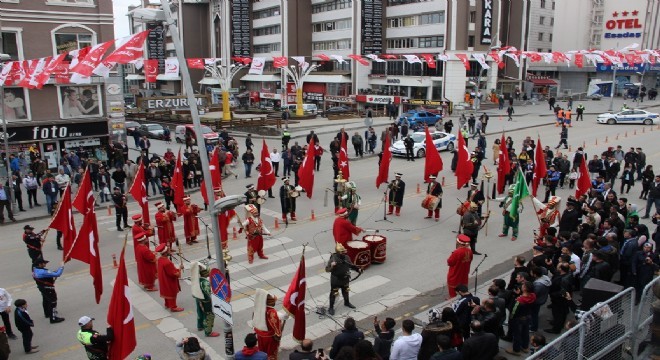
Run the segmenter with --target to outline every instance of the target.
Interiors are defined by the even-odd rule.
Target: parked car
[[[456,136],[455,135],[439,131],[430,132],[434,144],[438,151],[446,150],[451,152],[455,147]],[[425,157],[426,153],[425,136],[425,132],[414,132],[411,136],[414,142],[413,151],[414,155],[419,158]],[[406,156],[406,151],[403,139],[395,142],[390,148],[390,150],[393,156]]]
[[[146,124],[140,125],[136,131],[142,136],[147,136],[148,138],[159,139],[164,139],[164,130],[163,126],[159,124],[152,123],[150,124]]]
[[[135,130],[140,127],[140,124],[134,121],[126,121],[125,124],[126,134],[130,136],[131,135],[132,135]]]
[[[439,114],[435,114],[425,111],[414,110],[410,110],[399,117],[398,121],[398,125],[401,125],[405,118],[407,119],[410,129],[415,130],[421,129],[425,125],[438,127],[442,125],[442,118]]]
[[[304,104],[303,105],[303,110],[304,114],[315,114],[318,112],[318,108],[316,104],[312,104],[306,103]],[[295,114],[297,109],[297,104],[290,104],[288,105],[289,111],[293,114]]]
[[[190,124],[186,125],[177,125],[175,129],[175,141],[178,143],[185,143],[186,135],[192,136],[193,144],[196,144],[196,137],[193,125]],[[219,139],[219,134],[206,125],[202,125],[202,133],[204,140],[213,144],[218,143]]]
[[[637,109],[629,109],[615,113],[606,113],[598,115],[596,119],[598,123],[611,125],[616,124],[640,124],[649,125],[658,124],[660,120],[659,118],[659,114]]]
[[[336,114],[342,114],[347,113],[353,111],[349,108],[344,106],[334,106],[336,107],[331,107],[326,110],[325,111],[322,115],[324,116]]]

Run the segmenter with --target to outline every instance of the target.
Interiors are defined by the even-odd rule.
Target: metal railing
[[[655,277],[655,279],[645,286],[641,295],[634,321],[635,328],[631,337],[631,353],[634,358],[639,359],[646,358],[651,340],[651,332],[650,325],[653,319],[652,304],[655,300],[655,296],[653,292],[653,286],[660,284],[660,277]]]

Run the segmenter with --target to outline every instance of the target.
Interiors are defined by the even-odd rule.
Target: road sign
[[[215,268],[211,270],[210,275],[211,289],[213,294],[212,299],[213,310],[214,314],[221,318],[231,325],[233,325],[232,310],[230,303],[231,297],[231,292],[229,283],[224,275],[217,269]]]

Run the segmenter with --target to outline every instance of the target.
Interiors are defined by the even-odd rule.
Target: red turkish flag
[[[270,155],[266,142],[262,140],[261,160],[259,176],[257,182],[257,190],[267,190],[271,188],[276,182],[276,178],[273,170],[273,166],[271,162]]]
[[[150,31],[150,29],[130,36],[130,38],[122,45],[106,57],[103,61],[109,63],[127,64],[131,61],[141,58],[143,55],[144,43]]]
[[[71,70],[72,73],[79,74],[80,76],[87,77],[91,76],[93,71],[101,62],[105,53],[113,44],[115,40],[111,40],[94,46],[90,50],[85,57],[80,60],[78,64],[74,66]]]
[[[29,81],[36,67],[39,60],[37,58],[32,60],[26,60],[22,62],[22,70],[20,73],[20,78],[17,86],[23,87],[25,88],[29,88]]]
[[[331,59],[330,57],[324,54],[321,54],[317,55],[317,57],[324,61],[330,61]]]
[[[347,140],[348,136],[342,136],[341,146],[338,161],[338,165],[339,171],[341,171],[344,179],[349,180],[350,174],[349,163],[349,159],[347,153]]]
[[[144,70],[145,82],[150,83],[156,82],[159,68],[158,61],[157,59],[146,59],[148,60],[144,60]]]
[[[509,160],[508,150],[506,146],[504,132],[501,136],[499,148],[499,153],[497,173],[498,174],[497,183],[497,190],[499,194],[503,194],[505,185],[505,180],[506,176],[510,173],[511,169],[510,158]]]
[[[578,68],[583,68],[584,64],[584,56],[585,55],[576,53],[575,56],[575,63]]]
[[[543,149],[541,144],[540,137],[539,137],[536,144],[534,166],[534,172],[532,184],[532,194],[535,198],[537,195],[537,190],[541,180],[547,176],[547,170],[545,158]]]
[[[305,158],[298,171],[299,181],[299,185],[304,189],[306,193],[308,198],[312,198],[314,180],[315,153],[314,155],[315,144],[312,136],[308,145],[308,149],[306,153]]]
[[[205,69],[205,63],[204,58],[188,58],[190,59],[186,59],[187,64],[189,68],[194,69]]]
[[[103,286],[100,256],[98,245],[99,238],[98,234],[96,214],[93,207],[86,214],[79,232],[70,249],[67,258],[75,259],[90,265],[90,274],[93,279],[93,283],[95,290],[95,295],[96,303],[99,304],[103,290]]]
[[[280,56],[282,57],[273,57],[273,67],[276,68],[280,68],[288,66],[288,58],[284,56]]]
[[[425,143],[426,153],[425,157],[424,178],[425,183],[430,181],[429,176],[432,175],[437,175],[443,168],[443,164],[442,160],[430,134],[428,127],[425,127]]]
[[[69,74],[70,63],[63,60],[60,64],[56,65],[52,72],[53,75],[55,75],[55,82],[58,84],[69,84],[70,72]]]
[[[294,318],[294,322],[292,335],[295,341],[302,342],[305,337],[306,320],[305,309],[306,285],[305,262],[304,253],[303,253],[296,273],[292,279],[288,289],[283,299],[283,309],[288,312],[290,316]]]
[[[429,54],[421,54],[420,57],[426,62],[429,69],[435,69],[436,67],[436,63],[435,58],[433,55]]]
[[[137,342],[134,317],[130,291],[128,284],[128,280],[125,262],[125,250],[126,244],[124,244],[119,261],[119,266],[115,280],[113,290],[108,309],[107,320],[108,325],[113,328],[114,339],[109,345],[109,360],[123,360],[127,358],[136,347]]]
[[[62,232],[63,246],[63,260],[68,261],[69,259],[64,258],[64,255],[69,254],[72,246],[76,237],[76,230],[73,213],[72,214],[71,193],[71,187],[69,183],[62,194],[61,200],[48,228],[54,229]]]
[[[579,176],[576,183],[576,188],[575,197],[578,199],[583,195],[588,193],[591,187],[591,182],[586,162],[587,162],[586,156],[582,153],[583,158],[580,167]]]
[[[94,209],[95,200],[94,195],[91,178],[89,172],[89,168],[88,166],[82,177],[80,185],[78,189],[75,197],[72,204],[80,213],[84,215]]]
[[[361,56],[360,55],[350,54],[352,55],[348,55],[348,57],[358,62],[362,65],[367,66],[369,65],[369,62]]]
[[[184,188],[183,183],[184,183],[182,167],[182,163],[181,148],[179,148],[178,157],[177,155],[175,168],[173,173],[171,186],[174,191],[173,202],[178,210],[182,209],[184,204],[183,197],[184,199]]]
[[[382,54],[381,57],[385,59],[397,59],[398,57],[397,55],[389,54]]]
[[[463,64],[466,70],[470,70],[470,65],[468,57],[468,55],[464,54],[455,54],[455,55]]]
[[[457,165],[456,169],[455,174],[457,178],[457,189],[459,189],[463,186],[468,183],[472,176],[474,165],[470,158],[470,153],[466,145],[462,134],[460,129],[458,129],[458,146]]]
[[[36,85],[36,89],[41,89],[45,83],[47,83],[50,78],[50,76],[62,63],[66,57],[67,53],[62,53],[55,58],[50,61],[45,67],[43,71],[39,74],[35,80],[37,84]]]
[[[128,191],[141,208],[141,210],[144,224],[150,224],[150,216],[148,206],[147,190],[146,186],[145,177],[145,170],[144,165],[140,159],[140,161],[135,178],[131,187]]]
[[[392,157],[392,155],[390,150],[390,146],[391,140],[388,132],[385,140],[383,153],[380,164],[379,169],[378,175],[376,179],[376,187],[378,188],[383,183],[387,183],[388,181],[389,168]]]
[[[221,187],[222,183],[220,170],[219,165],[219,149],[217,146],[212,153],[210,160],[209,167],[212,184],[213,189]],[[201,193],[205,204],[209,204],[208,197],[205,184],[206,179],[203,179],[200,185]]]

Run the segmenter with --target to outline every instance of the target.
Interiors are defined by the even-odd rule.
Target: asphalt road
[[[422,179],[424,160],[409,162],[397,157],[392,162],[390,172],[402,172],[407,189],[401,217],[387,216],[392,223],[376,221],[383,219],[383,187],[376,190],[377,158],[373,156],[351,160],[351,180],[356,182],[363,202],[357,225],[367,229],[378,229],[387,239],[387,260],[385,264],[372,266],[351,286],[351,301],[358,308],[350,311],[339,303],[334,319],[318,317],[314,312],[317,307],[327,306],[329,282],[323,268],[334,246],[331,231],[333,218],[332,196],[328,193],[328,206],[324,206],[325,188],[332,187],[332,170],[329,155],[324,155],[320,171],[315,174],[315,191],[312,199],[302,196],[297,202],[299,222],[275,229],[274,222],[280,215],[279,199],[270,199],[262,208],[262,217],[273,235],[266,240],[266,253],[270,258],[247,265],[245,240],[241,236],[230,242],[234,317],[234,344],[237,350],[242,347],[244,335],[251,331],[247,324],[252,316],[252,297],[257,287],[272,290],[282,297],[295,270],[304,244],[308,244],[305,255],[307,263],[307,336],[315,340],[315,347],[327,347],[346,316],[354,316],[365,330],[370,330],[373,316],[410,317],[445,300],[446,259],[454,247],[454,239],[459,220],[455,212],[457,201],[466,199],[466,189],[456,189],[455,178],[449,169],[450,153],[442,152],[445,168],[439,176],[445,177],[444,198],[440,222],[423,219],[427,212],[419,207],[425,188]],[[104,293],[100,305],[94,303],[92,284],[86,264],[74,261],[66,265],[65,274],[55,285],[60,299],[59,312],[67,321],[53,325],[41,316],[41,299],[29,271],[29,261],[21,236],[23,224],[7,224],[3,226],[5,240],[0,242],[0,259],[4,274],[1,284],[15,298],[27,299],[35,323],[33,344],[40,345],[41,352],[35,355],[23,355],[19,341],[10,341],[14,359],[86,359],[85,353],[75,338],[78,318],[83,315],[95,316],[97,329],[103,329],[115,273],[111,255],[120,253],[124,235],[115,230],[114,219],[103,207],[99,212],[100,248],[104,269]],[[224,354],[224,339],[220,338],[205,338],[197,331],[194,304],[189,287],[184,281],[178,302],[186,311],[172,314],[164,310],[158,293],[146,293],[131,283],[138,340],[138,346],[134,354],[151,353],[155,359],[174,359],[174,341],[189,333],[200,336],[216,360]],[[503,221],[495,201],[489,204],[493,216],[479,237],[478,250],[488,255],[479,270],[479,278],[485,281],[510,269],[512,257],[530,251],[532,231],[538,227],[532,212],[531,200],[526,199],[518,241],[497,237]],[[608,146],[642,146],[647,154],[647,164],[659,164],[660,145],[656,140],[660,131],[657,127],[597,125],[588,119],[573,125],[569,132],[569,142],[573,150],[584,143],[589,154],[602,152]],[[551,118],[532,113],[511,123],[492,115],[489,130],[486,166],[494,172],[491,144],[505,128],[518,149],[523,138],[540,136],[544,145],[557,145],[560,131],[550,124]],[[246,183],[256,182],[256,177],[245,179],[240,165],[237,179],[231,177],[222,181],[227,194],[244,193]],[[55,249],[54,231],[49,234],[45,247],[45,256],[54,268],[62,254]],[[202,242],[193,246],[184,246],[184,256],[190,260],[207,258],[206,244]],[[297,344],[290,337],[293,320],[289,320],[284,330],[283,353]],[[138,282],[130,242],[126,252],[130,281]],[[644,205],[638,198],[641,187],[638,183],[628,197],[642,209]],[[319,128],[321,144],[327,148],[333,135]],[[168,145],[153,140],[152,151],[162,153]],[[38,231],[48,225],[48,220],[42,219],[31,223]],[[267,139],[269,147],[280,147],[279,139]],[[177,232],[182,239],[183,223],[179,220],[176,225]],[[563,199],[573,192],[567,189],[557,191]],[[255,138],[255,153],[259,155],[261,140]],[[193,202],[201,204],[199,192],[193,192]],[[129,216],[137,211],[135,204],[130,203]],[[216,330],[221,331],[221,323],[216,319]],[[81,225],[82,217],[76,216],[77,226]],[[415,192],[419,183],[423,194]],[[313,209],[316,219],[310,220]],[[383,129],[376,126],[377,135]],[[512,128],[533,127],[522,130]]]

